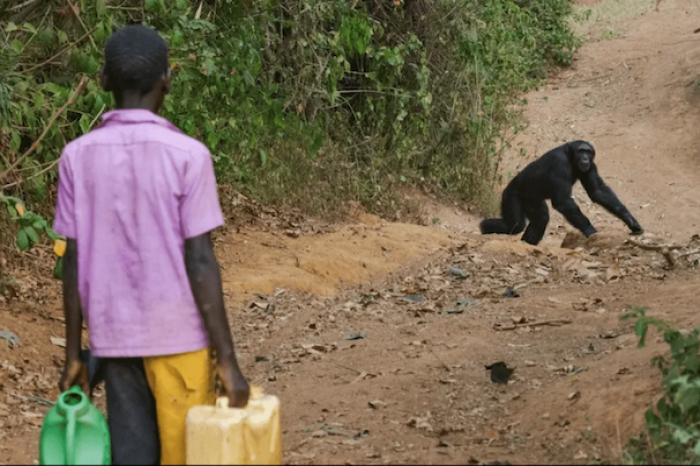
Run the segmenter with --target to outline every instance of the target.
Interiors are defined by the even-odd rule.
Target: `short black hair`
[[[158,81],[169,69],[168,56],[168,48],[166,42],[154,29],[138,24],[133,24],[122,28],[112,34],[107,41],[105,47],[105,59],[104,72],[108,79],[108,89],[117,94],[121,94],[126,91],[139,92],[143,95],[151,91]]]

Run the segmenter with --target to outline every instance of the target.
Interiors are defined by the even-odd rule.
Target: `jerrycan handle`
[[[66,434],[66,465],[75,465],[75,439],[76,417],[76,411],[69,408],[66,412],[67,425]],[[84,396],[79,386],[74,386],[65,393],[69,392],[73,395]]]
[[[229,407],[229,401],[228,397],[224,396],[216,398],[216,402],[215,405],[217,409],[228,409]]]
[[[250,391],[249,400],[258,399],[263,397],[264,393],[263,388],[256,386],[250,386]],[[221,396],[216,399],[215,405],[217,409],[227,409],[230,407],[229,402],[229,398],[225,396]]]
[[[75,440],[74,436],[76,423],[76,415],[74,411],[70,410],[66,413],[67,421],[66,444],[66,465],[75,465],[75,452],[74,450]]]

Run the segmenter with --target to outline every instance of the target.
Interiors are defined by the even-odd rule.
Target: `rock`
[[[371,408],[377,410],[383,408],[387,406],[387,403],[384,402],[379,400],[374,400],[376,401],[371,401],[368,403]]]

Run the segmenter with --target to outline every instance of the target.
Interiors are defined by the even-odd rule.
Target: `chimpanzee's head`
[[[576,169],[581,172],[587,172],[590,168],[593,162],[595,155],[595,151],[592,145],[585,141],[574,141],[569,143],[568,144],[568,150],[569,160]]]

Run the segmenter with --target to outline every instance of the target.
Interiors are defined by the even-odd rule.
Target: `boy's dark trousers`
[[[107,416],[111,439],[112,465],[160,465],[160,445],[155,405],[155,400],[152,394],[146,377],[142,358],[98,358],[92,355],[89,349],[81,351],[81,359],[88,369],[90,396],[97,383],[104,380],[107,396]]]

